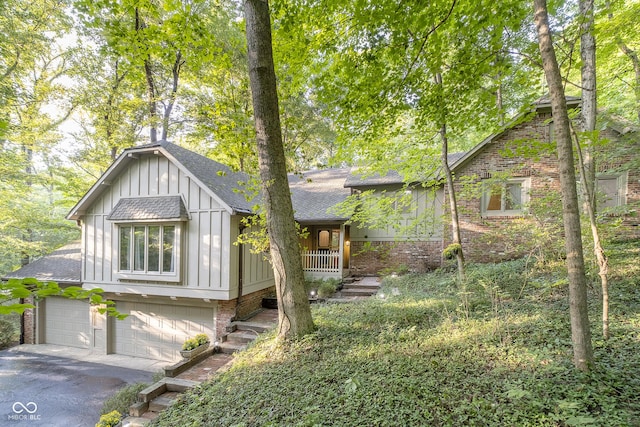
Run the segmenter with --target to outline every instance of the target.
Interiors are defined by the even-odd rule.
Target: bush
[[[8,346],[16,340],[16,330],[13,324],[10,320],[0,319],[0,349],[4,348]]]
[[[337,285],[336,280],[332,280],[331,279],[321,282],[318,288],[318,296],[322,298],[324,298],[329,297],[335,293],[337,289]]]
[[[101,416],[99,422],[94,427],[114,427],[118,425],[122,418],[121,414],[115,410]]]
[[[188,339],[183,343],[182,350],[187,351],[192,350],[202,345],[207,345],[210,341],[206,334],[199,334],[194,337]]]
[[[128,414],[131,405],[137,402],[138,393],[149,386],[145,383],[134,383],[126,386],[118,391],[104,402],[102,410],[102,414],[106,416],[116,412],[119,414]],[[113,424],[103,424],[106,426],[112,425]]]

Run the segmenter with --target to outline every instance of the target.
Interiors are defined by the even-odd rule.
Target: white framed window
[[[118,277],[122,279],[141,280],[152,280],[176,282],[180,281],[180,245],[181,227],[179,223],[166,224],[162,223],[132,223],[118,225]]]
[[[485,182],[483,185],[483,192],[481,202],[481,212],[482,216],[517,216],[525,213],[525,207],[529,200],[530,178],[512,178],[507,180],[492,182]]]
[[[627,173],[621,174],[608,174],[598,175],[596,179],[597,199],[597,205],[599,210],[619,207],[626,205]]]

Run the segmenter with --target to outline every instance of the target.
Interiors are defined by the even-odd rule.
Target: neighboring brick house
[[[511,227],[519,220],[520,230],[539,226],[539,222],[549,218],[534,218],[527,206],[537,203],[547,203],[549,211],[554,209],[554,202],[560,203],[560,188],[550,103],[544,98],[534,104],[533,111],[519,117],[502,131],[485,139],[451,165],[455,177],[462,243],[467,260],[483,262],[514,258],[522,255],[524,250],[531,247],[528,235]],[[640,237],[640,170],[629,165],[631,150],[627,147],[626,154],[597,164],[597,182],[600,211],[607,209],[612,212],[611,218],[621,218],[624,224],[622,234]],[[615,144],[627,136],[629,129],[614,129],[610,126],[601,132],[601,137],[608,138]],[[569,108],[579,108],[580,98],[566,97]],[[547,212],[547,216],[554,215],[561,221],[561,208],[553,212]],[[640,152],[640,147],[636,139],[625,144],[636,144],[635,153]],[[444,236],[450,241],[451,232],[447,231]],[[513,232],[509,235],[505,234],[505,230]]]

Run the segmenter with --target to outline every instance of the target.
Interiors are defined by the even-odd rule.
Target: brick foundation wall
[[[227,301],[218,300],[216,324],[216,337],[220,337],[226,334],[226,328],[232,321],[246,318],[246,317],[260,309],[262,305],[262,299],[267,296],[275,292],[275,287],[271,287],[241,297],[239,306],[238,299]]]
[[[352,254],[350,267],[352,274],[361,276],[372,275],[377,275],[383,270],[406,268],[412,272],[424,272],[439,267],[441,263],[442,243],[438,241],[395,242],[385,241],[371,241],[370,249],[365,250],[365,242],[359,241],[351,241],[351,248]]]
[[[23,316],[23,329],[21,332],[24,344],[35,344],[36,342],[35,332],[36,326],[36,320],[35,309],[25,309]],[[34,304],[33,298],[31,297],[25,299],[24,302],[26,304]]]

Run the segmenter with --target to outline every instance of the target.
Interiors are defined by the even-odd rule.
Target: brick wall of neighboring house
[[[261,308],[263,298],[275,292],[275,287],[270,287],[241,297],[239,305],[237,299],[226,301],[218,301],[216,325],[216,336],[220,337],[226,334],[226,327],[234,320],[244,319]]]
[[[529,121],[515,126],[495,138],[479,151],[475,157],[455,170],[456,182],[455,186],[457,197],[462,241],[466,260],[478,262],[492,262],[520,257],[528,250],[532,249],[533,235],[546,222],[559,224],[549,241],[562,246],[562,216],[560,194],[560,186],[555,149],[555,143],[551,142],[549,121],[551,117],[550,113],[541,113]],[[497,172],[507,172],[510,177],[528,177],[530,181],[530,200],[544,200],[546,209],[543,216],[530,215],[516,216],[481,216],[481,179],[491,177]],[[626,227],[618,232],[623,235],[633,235],[640,237],[639,217],[640,191],[640,170],[629,170],[627,189],[627,206],[636,210],[623,218]],[[444,247],[451,243],[450,221],[446,221]],[[628,159],[619,159],[617,163],[603,166],[614,169]],[[468,191],[470,182],[477,185],[471,187],[476,191]],[[462,182],[470,177],[472,177],[464,186]],[[609,138],[616,138],[615,134],[609,134]],[[448,200],[444,204],[448,212]]]
[[[351,241],[351,258],[350,269],[352,274],[357,276],[378,275],[382,270],[407,269],[412,272],[423,272],[441,266],[442,241],[420,241],[406,242],[374,241],[370,242],[370,246],[366,249],[364,241]]]

